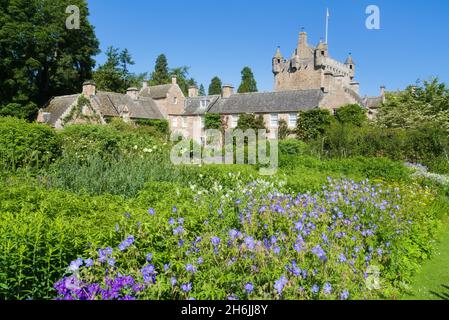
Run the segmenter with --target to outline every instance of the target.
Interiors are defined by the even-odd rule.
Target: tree
[[[239,116],[239,117],[237,125],[237,129],[242,129],[240,130],[245,131],[249,129],[252,129],[256,131],[260,129],[266,129],[263,117],[262,115],[248,114],[243,114]]]
[[[199,90],[199,96],[206,96],[206,94],[205,89],[203,84],[201,84]]]
[[[158,85],[169,84],[171,81],[171,79],[168,67],[168,62],[166,57],[163,53],[157,57],[157,58],[155,66],[155,69],[151,76],[150,84],[154,86],[154,85]]]
[[[178,85],[183,92],[185,96],[188,96],[188,90],[190,86],[196,86],[196,82],[193,78],[189,78],[189,67],[185,66],[181,66],[183,67],[178,67],[171,69],[170,73],[170,77],[176,76]]]
[[[354,125],[360,127],[367,121],[367,116],[365,110],[360,106],[356,104],[351,104],[342,107],[336,110],[336,114],[335,116],[338,122],[342,124],[347,124]]]
[[[99,90],[106,91],[124,93],[130,87],[139,87],[146,76],[146,74],[135,75],[135,74],[129,72],[128,66],[134,64],[134,62],[131,55],[127,49],[123,49],[120,53],[119,49],[111,46],[106,50],[107,61],[96,70],[93,77]]]
[[[426,123],[443,128],[449,133],[449,90],[445,83],[440,83],[436,77],[429,81],[419,82],[416,85],[410,86],[403,91],[398,93],[387,94],[386,102],[381,105],[376,120],[379,125],[389,128],[407,128],[405,129],[417,128]]]
[[[211,82],[209,86],[208,95],[221,95],[222,93],[222,82],[219,77],[214,77],[211,81]]]
[[[249,67],[244,67],[241,73],[242,77],[242,81],[238,89],[238,93],[245,93],[256,92],[258,91],[257,86],[257,84],[252,71]]]
[[[221,115],[217,113],[206,113],[205,116],[205,129],[215,129],[219,130],[223,128],[222,127]]]
[[[279,139],[281,140],[285,140],[291,133],[290,129],[289,129],[287,121],[283,119],[279,120]]]
[[[315,139],[324,134],[326,129],[330,126],[333,120],[331,113],[327,110],[317,108],[307,111],[301,111],[299,115],[297,125],[296,132],[299,139],[307,141]]]
[[[89,14],[86,0],[56,0],[52,1],[32,0],[2,0],[0,4],[0,86],[1,90],[0,101],[0,115],[10,115],[30,119],[34,119],[39,107],[43,106],[52,96],[64,95],[80,92],[84,81],[92,78],[92,70],[95,65],[93,58],[98,52],[98,41],[95,35],[94,30],[88,19]],[[69,5],[76,5],[80,10],[80,29],[71,30],[66,27],[65,22],[69,15],[64,12]]]

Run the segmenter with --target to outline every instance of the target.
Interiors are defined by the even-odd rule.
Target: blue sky
[[[331,15],[329,33],[330,55],[339,60],[344,60],[350,51],[357,65],[356,78],[361,84],[361,94],[378,95],[380,85],[386,85],[389,90],[401,89],[419,79],[427,79],[432,76],[438,76],[442,81],[449,82],[449,0],[369,0],[285,0],[281,1],[253,0],[178,0],[165,1],[145,0],[88,0],[91,22],[95,27],[102,51],[111,45],[129,49],[136,63],[130,70],[137,73],[153,71],[155,58],[161,53],[166,53],[170,67],[186,65],[190,67],[190,75],[207,88],[212,77],[217,75],[226,83],[239,86],[241,69],[245,66],[251,67],[258,83],[259,91],[273,91],[273,76],[271,70],[271,60],[278,44],[284,56],[290,57],[297,43],[298,34],[302,26],[309,34],[309,43],[316,45],[325,34],[325,13],[328,6]],[[380,7],[381,30],[369,30],[365,27],[366,7],[371,4]],[[103,63],[105,59],[103,52],[97,58],[98,63]]]

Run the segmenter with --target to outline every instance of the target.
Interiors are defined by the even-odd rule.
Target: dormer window
[[[208,105],[209,101],[207,100],[201,100],[200,103],[201,108],[206,108]]]

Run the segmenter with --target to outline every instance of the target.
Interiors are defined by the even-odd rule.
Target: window
[[[173,102],[175,105],[178,104],[178,99],[179,98],[175,97],[173,98]]]
[[[173,117],[172,120],[172,127],[177,127],[178,125],[178,121],[177,117]]]
[[[231,119],[231,128],[236,128],[238,125],[239,116],[237,115],[233,115]]]
[[[351,64],[350,67],[351,71],[353,68],[353,66]]]
[[[335,117],[337,113],[337,109],[334,108],[333,110],[333,114]]]
[[[325,55],[325,51],[321,51],[321,55],[325,56],[323,55]]]
[[[201,100],[200,103],[201,108],[206,108],[208,106],[209,102],[208,100]]]
[[[297,114],[293,113],[291,114],[289,114],[289,127],[292,128],[296,127],[297,121]]]
[[[280,64],[281,60],[279,59],[278,58],[277,63]]]
[[[279,118],[278,114],[271,114],[270,117],[270,124],[272,128],[277,128],[279,124]]]

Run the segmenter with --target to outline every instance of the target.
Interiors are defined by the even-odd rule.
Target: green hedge
[[[60,140],[52,128],[45,125],[33,123],[29,123],[24,120],[10,117],[0,118],[0,165],[3,170],[14,169],[25,167],[36,168],[52,162],[60,155],[61,147]]]

